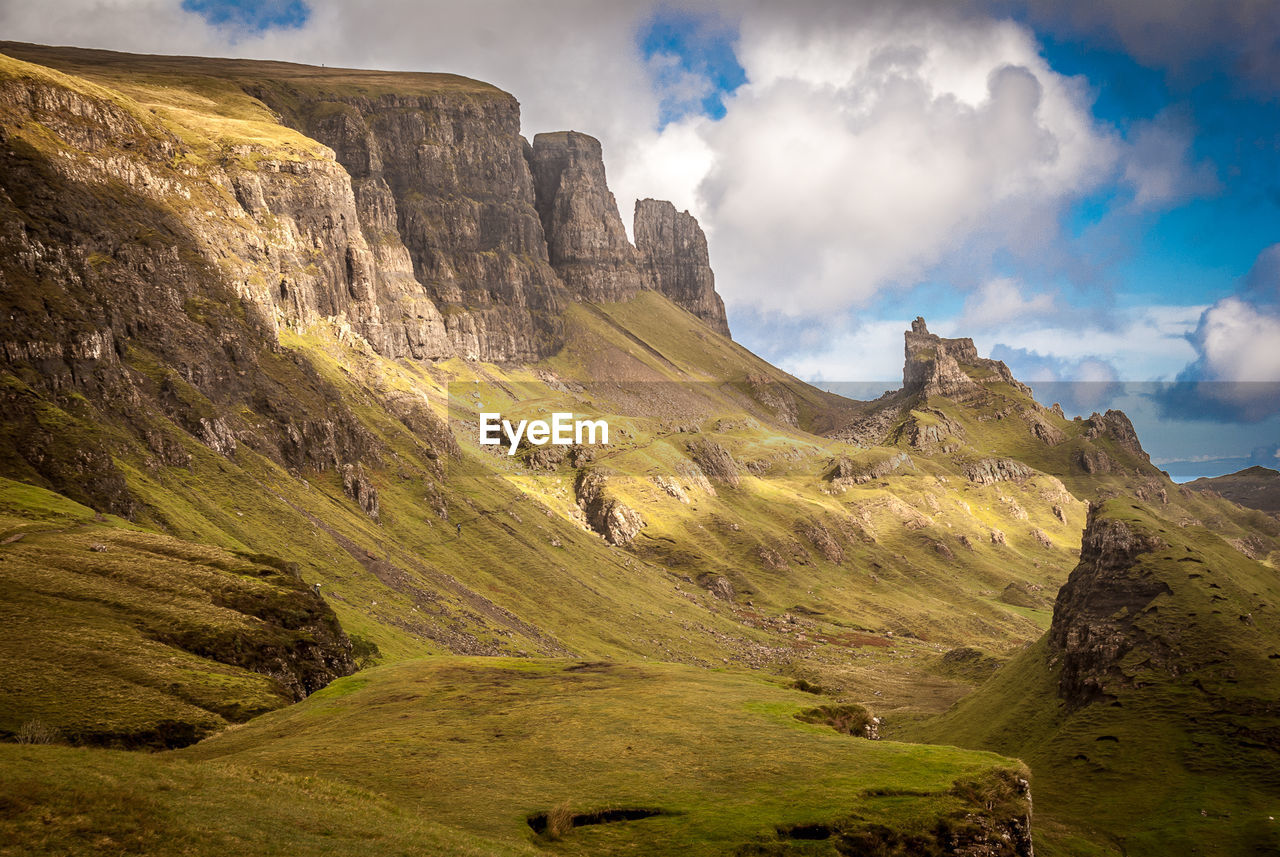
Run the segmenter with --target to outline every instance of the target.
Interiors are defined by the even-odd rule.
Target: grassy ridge
[[[795,715],[813,706],[814,697],[745,675],[660,664],[437,658],[382,667],[335,683],[302,704],[184,751],[183,757],[318,774],[373,790],[425,817],[489,837],[522,841],[532,837],[527,819],[563,805],[578,814],[614,808],[649,808],[662,813],[638,821],[582,826],[565,835],[555,850],[568,854],[719,854],[746,842],[777,843],[776,829],[815,823],[883,824],[898,830],[929,829],[938,817],[964,812],[965,800],[951,792],[954,782],[1017,766],[995,756],[951,749],[869,741],[799,721]]]
[[[1074,710],[1058,694],[1062,656],[1047,639],[1040,640],[942,718],[905,731],[912,738],[987,748],[1023,757],[1037,773],[1037,812],[1046,823],[1036,849],[1048,854],[1111,853],[1120,846],[1130,855],[1180,853],[1219,854],[1272,853],[1280,843],[1280,710],[1276,706],[1280,582],[1274,569],[1245,558],[1214,533],[1199,527],[1180,528],[1128,502],[1113,500],[1104,505],[1102,515],[1160,538],[1166,546],[1141,555],[1124,578],[1160,582],[1168,586],[1133,621],[1141,640],[1108,678],[1105,691],[1112,697]],[[1083,832],[1085,838],[1052,835],[1055,829]],[[1160,655],[1163,651],[1177,652],[1171,662]]]
[[[284,705],[350,668],[345,640],[333,616],[284,563],[272,557],[237,555],[220,549],[145,532],[33,486],[0,479],[0,619],[7,629],[0,641],[0,662],[5,676],[4,705],[0,707],[0,734],[11,738],[31,723],[52,731],[61,741],[124,747],[178,747],[211,732]]]

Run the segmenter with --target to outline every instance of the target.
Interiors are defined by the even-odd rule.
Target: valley
[[[498,88],[457,76],[325,69],[282,63],[141,56],[0,42],[0,402],[0,573],[6,634],[0,646],[0,775],[6,780],[0,854],[1032,854],[1245,854],[1277,849],[1280,523],[1269,514],[1175,484],[1150,462],[1128,418],[1118,411],[1068,417],[962,338],[936,337],[920,317],[904,333],[903,386],[871,402],[847,400],[790,376],[733,342],[698,221],[661,200],[638,202],[628,239],[594,138],[575,130],[521,138],[518,102]],[[608,422],[608,443],[480,442],[486,420],[552,422],[559,414]]]

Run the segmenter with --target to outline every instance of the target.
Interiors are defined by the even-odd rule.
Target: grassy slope
[[[294,701],[292,696],[270,674],[269,657],[251,658],[254,646],[277,653],[318,642],[311,631],[280,626],[292,616],[306,622],[317,606],[303,585],[274,558],[232,554],[220,549],[143,532],[119,519],[112,520],[45,490],[0,478],[0,618],[7,631],[0,640],[5,703],[0,709],[0,734],[12,736],[33,721],[55,731],[62,740],[78,743],[152,747],[180,744]]]
[[[1152,638],[1177,648],[1179,675],[1153,668],[1140,649],[1124,659],[1125,680],[1111,682],[1115,703],[1098,702],[1075,711],[1065,709],[1058,697],[1058,669],[1046,638],[1039,641],[943,717],[907,731],[914,738],[990,749],[1021,756],[1037,774],[1038,851],[1048,854],[1126,853],[1131,855],[1272,853],[1280,844],[1280,766],[1280,713],[1276,708],[1280,583],[1274,569],[1242,557],[1216,534],[1200,527],[1181,528],[1121,500],[1108,502],[1105,512],[1137,529],[1157,533],[1170,547],[1142,555],[1132,575],[1153,577],[1169,584],[1171,594],[1158,596],[1137,622]]]
[[[336,683],[286,712],[268,716],[183,752],[183,758],[223,761],[338,779],[381,794],[413,813],[495,839],[519,842],[533,838],[526,818],[566,803],[574,813],[627,807],[660,809],[665,814],[637,821],[580,827],[555,848],[565,854],[718,854],[750,840],[775,841],[775,827],[853,819],[905,829],[928,826],[939,815],[961,810],[961,801],[949,792],[954,781],[1012,764],[997,757],[952,749],[867,741],[796,720],[794,714],[813,705],[815,698],[744,675],[662,664],[439,658],[382,667]]]
[[[377,794],[332,780],[236,764],[193,762],[171,756],[67,747],[0,744],[0,764],[6,788],[0,798],[0,856],[85,854],[212,855],[232,854],[371,857],[412,854],[447,854],[462,857],[512,857],[539,853],[523,843],[500,843],[434,823]]]

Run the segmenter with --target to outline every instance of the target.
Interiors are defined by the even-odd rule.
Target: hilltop
[[[1253,466],[1237,472],[1216,477],[1202,477],[1185,484],[1195,491],[1211,491],[1240,505],[1274,514],[1280,512],[1280,471],[1259,466]]]

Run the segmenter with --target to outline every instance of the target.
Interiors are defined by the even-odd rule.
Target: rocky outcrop
[[[702,439],[691,442],[688,447],[688,452],[692,461],[707,478],[730,487],[738,487],[740,480],[738,466],[729,451],[715,441]]]
[[[852,485],[862,484],[886,477],[904,466],[913,466],[910,456],[905,453],[896,454],[870,463],[859,463],[843,457],[833,460],[824,478],[837,490],[843,490]]]
[[[957,450],[965,434],[963,427],[956,421],[941,411],[934,409],[925,409],[920,411],[914,411],[909,414],[896,434],[895,439],[906,440],[912,447],[923,451],[948,453]]]
[[[912,323],[911,330],[905,333],[905,359],[903,379],[903,388],[906,393],[954,397],[979,390],[981,384],[1003,382],[1030,396],[1030,389],[1016,380],[1003,362],[979,357],[975,346],[971,338],[946,339],[930,333],[923,318],[917,317]]]
[[[429,358],[457,355],[496,361],[535,359],[557,348],[557,327],[551,317],[567,298],[562,285],[550,268],[532,180],[519,131],[519,105],[512,96],[474,81],[465,95],[446,88],[432,94],[337,95],[322,88],[312,91],[270,83],[249,86],[250,91],[278,111],[285,121],[328,146],[351,181],[353,217],[324,221],[325,228],[358,231],[363,240],[345,254],[350,290],[358,308],[353,320],[359,332],[385,356]]]
[[[1086,422],[1084,434],[1085,438],[1094,439],[1105,436],[1109,437],[1119,446],[1145,462],[1149,462],[1149,456],[1142,448],[1135,430],[1129,418],[1121,411],[1112,409],[1103,414],[1094,413]]]
[[[1139,558],[1144,554],[1167,547],[1165,540],[1135,524],[1107,515],[1099,505],[1091,506],[1082,543],[1080,561],[1058,594],[1048,638],[1052,658],[1060,661],[1059,695],[1071,707],[1077,708],[1110,696],[1107,688],[1113,683],[1127,681],[1119,664],[1134,648],[1142,648],[1153,666],[1176,670],[1176,659],[1165,644],[1149,635],[1139,624],[1140,616],[1159,595],[1172,592],[1167,583],[1142,567]]]
[[[583,469],[579,474],[575,483],[575,495],[579,506],[582,510],[590,527],[613,545],[625,546],[630,543],[645,525],[643,518],[634,510],[612,495],[608,488],[608,482],[612,472],[605,468],[595,468]]]
[[[363,466],[358,463],[354,465],[348,464],[343,467],[342,472],[344,493],[354,501],[366,515],[376,522],[380,517],[380,509],[376,489],[365,473]]]
[[[1104,474],[1112,472],[1114,466],[1110,457],[1103,451],[1090,444],[1076,450],[1072,457],[1073,464],[1087,474]]]
[[[1033,411],[1027,411],[1022,414],[1023,419],[1027,423],[1032,435],[1042,442],[1049,446],[1055,446],[1066,441],[1066,434],[1040,413]],[[1056,414],[1061,418],[1060,408]]]
[[[967,479],[972,482],[979,484],[992,484],[1003,481],[1021,482],[1031,477],[1035,473],[1030,467],[1011,459],[1000,459],[988,458],[976,462],[967,466],[964,472]]]
[[[621,301],[635,296],[644,286],[635,248],[629,242],[613,195],[607,185],[600,141],[588,135],[573,131],[537,134],[528,153],[536,196],[536,205],[545,236],[550,263],[575,298],[596,301]]]
[[[715,290],[714,275],[710,267],[706,238],[698,222],[688,211],[678,212],[670,202],[650,199],[636,201],[633,225],[633,232],[646,287],[660,292],[725,336],[730,335],[723,302]]]
[[[962,804],[959,809],[935,819],[924,829],[891,828],[881,824],[864,822],[836,826],[832,838],[836,853],[850,857],[866,855],[938,855],[942,857],[1033,857],[1031,785],[1021,772],[1004,770],[956,781],[949,793]],[[795,838],[819,838],[805,831],[805,835],[793,828]]]

